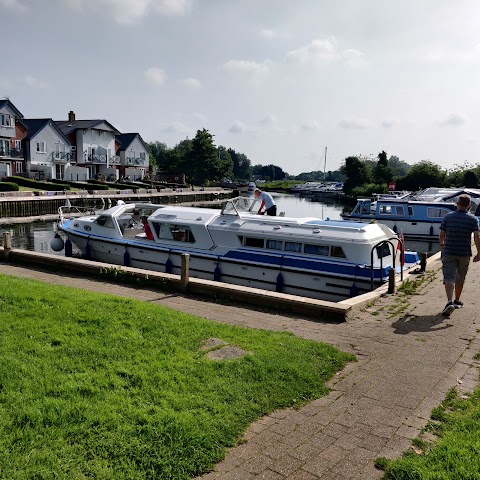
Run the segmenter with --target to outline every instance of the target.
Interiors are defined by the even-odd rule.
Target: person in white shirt
[[[260,215],[265,213],[270,216],[276,216],[277,208],[275,202],[273,198],[268,192],[263,192],[259,189],[255,189],[255,198],[260,199],[261,203],[258,213]],[[263,207],[264,211],[262,212]]]

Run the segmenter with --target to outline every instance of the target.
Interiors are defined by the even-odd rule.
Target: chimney
[[[69,123],[71,123],[75,122],[75,113],[71,110],[68,115],[68,119]]]

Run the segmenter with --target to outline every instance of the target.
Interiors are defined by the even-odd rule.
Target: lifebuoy
[[[175,177],[175,180],[178,181],[180,179],[177,177]]]

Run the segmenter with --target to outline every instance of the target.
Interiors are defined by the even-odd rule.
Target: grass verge
[[[442,404],[432,412],[432,421],[427,425],[426,430],[435,434],[436,440],[430,443],[420,440],[415,441],[412,449],[405,453],[401,459],[389,461],[382,458],[377,460],[377,467],[385,469],[384,480],[471,480],[480,479],[480,389],[478,389],[466,399],[457,397],[456,391],[452,390]]]
[[[250,423],[274,410],[304,403],[327,393],[324,382],[355,357],[337,351],[331,346],[300,339],[290,334],[243,328],[220,324],[143,302],[0,275],[0,472],[0,477],[11,480],[38,479],[186,479],[207,471],[224,456],[226,448],[235,444]],[[244,357],[222,361],[211,361],[201,347],[212,336],[247,351]]]

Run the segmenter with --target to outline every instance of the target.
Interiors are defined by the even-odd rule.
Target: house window
[[[92,129],[91,132],[91,137],[93,141],[95,138],[95,130]]]
[[[21,140],[15,140],[15,149],[17,150],[21,150]]]
[[[23,166],[22,162],[15,162],[15,170],[17,174],[23,172]]]
[[[0,117],[0,125],[5,126],[14,127],[15,125],[15,117],[11,115],[5,114],[1,114]]]
[[[141,160],[145,160],[145,152],[141,152],[140,154],[140,158]]]
[[[55,158],[60,159],[64,158],[65,156],[65,145],[63,144],[62,144],[59,143],[55,144]]]
[[[0,139],[0,155],[7,156],[9,153],[9,140],[6,140]]]
[[[46,153],[46,142],[36,142],[36,152],[39,153]]]

